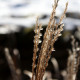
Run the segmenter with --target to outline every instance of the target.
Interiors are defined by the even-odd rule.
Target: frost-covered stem
[[[38,49],[39,51],[38,46],[40,42],[41,44],[41,40],[39,39],[42,35],[40,32],[41,29],[42,31],[42,25],[40,23],[38,28],[38,19],[37,17],[36,26],[34,32],[35,32],[34,41],[34,50],[32,51],[34,51],[33,55],[33,59],[32,70],[32,80],[34,80],[35,76],[35,71],[34,70],[36,66],[36,62],[35,64],[37,56]]]

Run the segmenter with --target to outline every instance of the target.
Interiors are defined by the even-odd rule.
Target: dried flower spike
[[[37,52],[38,44],[41,43],[41,40],[39,39],[41,35],[42,36],[40,32],[40,30],[42,30],[41,26],[40,24],[38,28],[38,18],[37,21],[35,29],[34,45],[34,47],[33,59],[32,74],[32,80],[34,80],[34,76],[35,78],[35,80],[42,80],[43,78],[43,76],[45,72],[46,67],[48,66],[48,62],[50,58],[52,51],[54,51],[54,45],[55,41],[59,38],[58,37],[62,35],[61,33],[63,30],[63,26],[65,25],[61,24],[67,9],[68,3],[66,3],[66,7],[63,13],[63,15],[62,15],[58,24],[56,24],[55,16],[57,5],[58,7],[58,1],[60,0],[54,0],[54,3],[53,10],[51,14],[49,22],[43,37],[43,40],[39,54],[40,55],[37,55]],[[36,57],[36,56],[39,56],[36,69],[36,72],[34,72]]]

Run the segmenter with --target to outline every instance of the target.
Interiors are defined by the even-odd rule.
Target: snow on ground
[[[50,15],[52,9],[52,5],[54,2],[54,0],[0,0],[0,13],[2,13],[4,17],[5,14],[9,16],[12,15],[17,16],[21,16],[36,15],[40,15],[49,14]],[[57,15],[60,15],[63,11],[65,7],[66,2],[68,1],[69,2],[68,9],[67,11],[70,12],[76,12],[80,13],[80,8],[79,10],[80,6],[80,0],[75,1],[77,0],[61,0],[60,2],[59,0],[59,5],[57,9]]]
[[[0,0],[0,25],[5,25],[3,24],[8,25],[10,25],[21,26],[21,25],[25,27],[30,27],[35,24],[35,20],[37,16],[43,17],[42,16],[46,15],[49,16],[45,19],[41,19],[40,22],[44,24],[44,25],[48,22],[50,13],[51,13],[52,9],[52,5],[54,1],[55,0]],[[80,13],[80,8],[79,10],[80,6],[80,0],[60,0],[59,3],[56,14],[58,16],[60,16],[64,10],[66,2],[68,1],[68,3],[69,3],[67,12],[71,12],[73,13],[77,12],[75,13]],[[71,26],[75,25],[78,25],[79,27],[80,23],[79,24],[80,20],[77,20],[68,18],[64,20],[64,22],[68,27],[64,29],[69,29],[74,28]],[[14,18],[10,16],[14,16],[16,18]]]

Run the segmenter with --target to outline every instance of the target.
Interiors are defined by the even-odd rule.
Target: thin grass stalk
[[[35,31],[34,42],[34,50],[32,51],[34,51],[33,55],[33,59],[32,70],[32,80],[34,80],[35,75],[35,71],[34,70],[36,67],[36,63],[37,53],[39,49],[38,46],[40,42],[41,44],[41,40],[39,39],[41,36],[40,30],[42,30],[42,25],[40,23],[38,27],[38,18],[37,18],[35,30],[34,33]]]
[[[16,69],[12,58],[9,52],[9,49],[7,48],[5,48],[5,56],[6,58],[11,71],[12,79],[13,80],[19,80],[16,74]]]

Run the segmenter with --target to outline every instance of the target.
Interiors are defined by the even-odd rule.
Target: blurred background
[[[39,16],[39,24],[40,22],[43,26],[44,30],[42,32],[43,34],[48,23],[50,15],[52,10],[52,6],[54,2],[54,0],[0,0],[0,80],[10,80],[11,78],[11,72],[7,61],[5,55],[5,51],[3,50],[7,47],[8,48],[13,59],[16,64],[19,62],[19,66],[21,70],[22,71],[26,70],[31,71],[32,65],[33,45],[34,33],[34,28],[36,21],[37,16]],[[61,33],[63,34],[55,44],[55,46],[54,46],[56,51],[52,54],[52,58],[54,56],[57,60],[59,64],[59,69],[61,70],[66,69],[68,53],[67,49],[71,49],[71,38],[70,40],[71,35],[74,35],[77,41],[80,42],[80,9],[80,0],[65,0],[60,0],[56,12],[56,20],[58,21],[60,16],[61,16],[65,8],[65,5],[67,1],[68,1],[69,5],[68,4],[68,9],[66,13],[66,17],[63,21],[64,25],[64,31]],[[20,59],[16,61],[16,56],[13,54],[13,52],[16,48],[19,52],[19,55],[18,55]],[[52,66],[51,61],[50,64],[47,69],[47,70],[51,71],[51,69],[54,73],[54,70]],[[23,80],[28,80],[26,76],[22,73]]]

